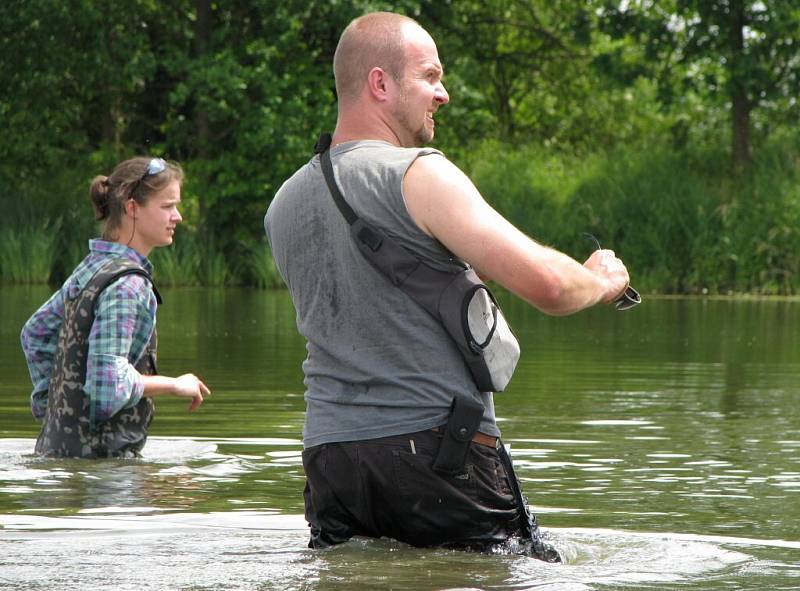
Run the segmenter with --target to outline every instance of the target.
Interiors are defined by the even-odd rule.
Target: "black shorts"
[[[310,548],[320,548],[344,542],[354,536],[388,537],[419,547],[439,546],[483,551],[521,534],[523,515],[512,491],[509,474],[496,449],[472,442],[470,446],[464,473],[455,476],[443,475],[431,469],[443,435],[430,430],[420,432],[371,440],[325,444],[303,450],[303,463],[307,480],[304,494],[306,518],[311,528]]]

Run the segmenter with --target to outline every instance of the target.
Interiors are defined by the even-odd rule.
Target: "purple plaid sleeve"
[[[34,417],[40,420],[44,418],[47,401],[47,393],[58,341],[60,328],[63,321],[64,309],[63,296],[59,289],[33,314],[23,327],[21,334],[21,344],[26,360],[33,387],[33,391],[31,395],[31,410]]]
[[[105,420],[122,408],[134,406],[141,398],[144,389],[141,376],[134,367],[145,351],[154,328],[157,302],[148,281],[137,275],[129,275],[121,278],[106,288],[98,298],[95,319],[90,335],[86,380],[84,390],[91,399],[91,416],[98,420]],[[129,247],[113,242],[98,239],[89,241],[90,254],[78,265],[62,287],[26,321],[21,333],[21,341],[32,382],[31,407],[34,418],[43,419],[46,411],[49,384],[64,315],[64,297],[76,297],[98,269],[111,257],[128,258],[152,273],[152,266],[146,258]]]
[[[148,282],[139,275],[126,275],[110,285],[99,297],[94,322],[89,337],[89,349],[87,357],[87,372],[84,390],[91,400],[91,414],[94,420],[103,421],[108,419],[120,410],[136,405],[142,397],[144,387],[141,375],[134,367],[145,351],[154,327],[156,303]]]

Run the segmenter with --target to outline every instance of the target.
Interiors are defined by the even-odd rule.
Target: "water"
[[[301,363],[305,346],[295,331],[292,307],[285,293],[238,290],[167,290],[159,318],[161,369],[170,375],[192,370],[203,376],[215,392],[197,413],[187,414],[182,401],[161,399],[144,459],[133,461],[42,460],[31,454],[37,427],[29,417],[27,373],[17,343],[21,322],[48,294],[44,289],[0,287],[0,589],[352,589],[553,589],[800,589],[800,350],[800,301],[652,299],[633,311],[593,310],[568,318],[547,318],[508,298],[501,298],[523,346],[522,363],[508,391],[496,397],[497,412],[520,477],[544,530],[567,558],[567,565],[550,565],[522,557],[478,555],[433,549],[415,549],[387,540],[358,540],[323,552],[306,550],[307,528],[302,516],[301,431],[303,412]]]

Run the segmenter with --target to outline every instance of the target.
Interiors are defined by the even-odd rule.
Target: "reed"
[[[253,246],[250,251],[251,269],[251,273],[255,286],[264,289],[272,289],[284,287],[283,281],[278,271],[269,246],[265,238],[263,241]]]
[[[201,267],[201,255],[194,239],[188,232],[177,231],[175,242],[171,246],[154,249],[149,258],[153,264],[154,279],[158,285],[166,287],[189,286],[201,285],[200,271]]]
[[[586,155],[552,154],[533,146],[504,147],[489,143],[476,147],[466,169],[488,201],[526,233],[581,260],[595,247],[583,238],[584,231],[596,235],[604,247],[614,249],[626,262],[637,286],[647,292],[678,293],[730,293],[793,294],[800,289],[800,212],[800,148],[789,141],[763,147],[749,174],[733,177],[724,150],[716,147],[694,151],[676,151],[669,146],[623,147],[610,152]]]
[[[800,139],[787,135],[760,147],[749,174],[733,177],[723,146],[678,150],[669,145],[627,146],[591,154],[557,153],[540,146],[508,145],[490,141],[475,143],[458,162],[493,206],[527,234],[582,261],[595,247],[582,236],[585,231],[594,234],[604,247],[614,249],[628,265],[636,287],[646,293],[724,293],[791,294],[800,291]],[[85,238],[92,234],[89,217],[75,207],[67,210],[50,205],[42,198],[12,201],[0,226],[0,283],[43,283],[62,279],[85,254]],[[162,286],[198,286],[246,285],[273,289],[283,285],[262,232],[250,235],[244,223],[234,238],[222,243],[220,237],[199,238],[194,228],[203,225],[197,220],[178,227],[174,245],[151,252],[156,282]],[[40,219],[56,220],[44,225]]]
[[[58,233],[53,228],[46,225],[17,228],[6,226],[0,230],[0,278],[4,284],[46,284],[49,280],[57,258]]]
[[[575,191],[580,180],[588,175],[584,169],[590,165],[587,161],[547,153],[544,149],[534,146],[511,147],[495,141],[487,141],[475,147],[462,165],[488,202],[503,215],[526,233],[550,244],[560,234],[560,229],[553,225],[560,217],[564,204]]]
[[[218,251],[213,240],[203,244],[192,230],[179,228],[176,234],[174,242],[171,246],[156,249],[149,255],[154,267],[155,280],[164,287],[193,286],[201,285],[218,287],[239,284],[239,278],[234,269],[229,268],[223,253]]]
[[[220,287],[228,285],[234,285],[239,282],[237,273],[233,269],[229,269],[225,256],[220,252],[216,252],[211,244],[205,251],[204,262],[202,269],[202,281],[203,285],[215,287]]]

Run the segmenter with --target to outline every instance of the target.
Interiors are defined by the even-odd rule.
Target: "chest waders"
[[[89,336],[95,317],[95,308],[98,297],[106,287],[122,276],[136,274],[145,277],[152,285],[159,305],[162,301],[148,272],[136,263],[125,259],[112,259],[97,271],[83,290],[75,298],[64,298],[64,319],[59,333],[57,349],[49,387],[46,414],[35,447],[36,453],[49,457],[77,457],[88,458],[133,457],[138,456],[146,441],[147,431],[154,415],[154,404],[151,398],[143,397],[134,407],[123,409],[106,421],[98,422],[93,420],[89,398],[82,389],[85,383]],[[156,362],[157,338],[155,328],[145,351],[135,367],[143,376],[157,373]]]
[[[349,226],[351,235],[364,258],[393,284],[415,301],[442,325],[457,347],[480,391],[502,391],[512,376],[520,354],[519,345],[507,324],[493,295],[470,266],[453,259],[449,270],[436,269],[427,265],[380,230],[359,217],[346,201],[336,181],[330,156],[331,135],[323,132],[315,145],[327,186],[338,209]],[[456,395],[452,400],[450,413],[437,456],[432,466],[433,470],[450,476],[464,473],[467,454],[484,412],[484,404],[468,396]],[[545,562],[562,562],[558,551],[543,541],[535,516],[531,513],[516,476],[511,459],[503,443],[498,439],[497,452],[504,467],[519,510],[522,536],[530,545],[532,554]],[[490,310],[491,328],[482,342],[476,342],[469,324],[470,303],[476,294],[486,295],[485,304]]]

